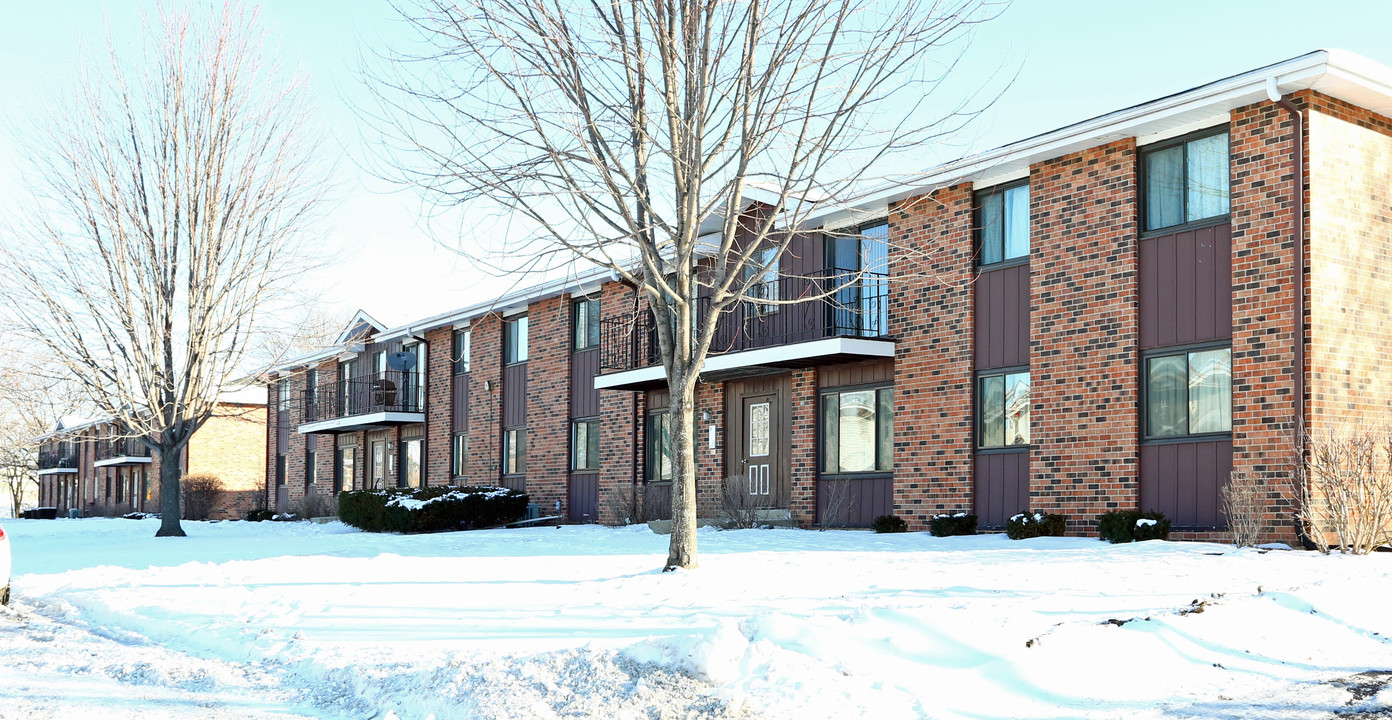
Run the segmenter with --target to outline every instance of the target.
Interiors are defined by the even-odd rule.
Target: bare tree
[[[36,126],[26,144],[33,201],[5,244],[11,274],[5,290],[6,320],[79,386],[98,412],[150,447],[160,460],[161,536],[180,536],[180,457],[191,435],[213,414],[221,389],[243,371],[248,354],[261,343],[257,324],[298,275],[297,245],[322,203],[325,174],[311,152],[318,142],[308,118],[305,81],[282,72],[268,51],[256,14],[231,4],[190,16],[165,5],[156,20],[146,20],[144,52],[127,56],[111,41],[105,62],[85,63],[90,72]]]
[[[36,358],[10,339],[0,345],[0,486],[8,497],[13,516],[18,517],[27,500],[38,489],[37,460],[41,437],[52,431],[63,418],[81,410],[83,403],[71,384],[58,377],[49,376],[36,367]]]
[[[973,115],[963,102],[939,105],[935,92],[960,58],[970,30],[995,10],[984,0],[841,0],[795,3],[642,0],[619,2],[404,0],[397,10],[419,33],[417,46],[392,51],[366,73],[380,103],[368,113],[382,126],[390,177],[415,185],[442,208],[490,209],[529,228],[524,235],[494,231],[504,241],[468,252],[509,272],[546,272],[573,262],[608,268],[638,289],[642,303],[652,310],[671,399],[673,457],[672,532],[667,569],[697,565],[693,394],[720,317],[746,301],[770,304],[815,301],[835,292],[836,285],[792,298],[772,297],[765,291],[784,253],[811,213],[860,193],[877,163],[957,129]]]
[[[1293,455],[1293,471],[1289,477],[1297,527],[1319,551],[1327,553],[1332,549],[1354,554],[1365,554],[1392,542],[1392,424],[1372,429],[1330,429],[1314,433],[1298,428]]]

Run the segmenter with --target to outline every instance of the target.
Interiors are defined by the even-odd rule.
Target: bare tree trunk
[[[183,444],[173,449],[162,447],[154,448],[161,464],[159,476],[160,492],[161,525],[156,534],[157,537],[182,537],[187,536],[180,524],[181,517],[179,483],[182,473]]]
[[[695,381],[688,381],[674,387],[671,397],[670,417],[672,424],[673,483],[672,488],[672,530],[669,541],[669,556],[664,569],[668,571],[678,568],[693,569],[697,567],[697,514],[696,473],[695,392]]]

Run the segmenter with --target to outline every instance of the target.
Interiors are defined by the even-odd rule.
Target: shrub
[[[180,491],[183,508],[183,520],[207,520],[214,506],[223,492],[223,483],[217,476],[209,474],[189,474],[180,479]]]
[[[1232,472],[1228,482],[1219,490],[1223,512],[1227,519],[1228,531],[1235,545],[1239,547],[1254,547],[1260,538],[1262,507],[1265,495],[1262,480],[1254,475],[1242,472]]]
[[[254,522],[267,521],[271,520],[275,514],[273,511],[266,509],[253,509],[248,511],[246,520]]]
[[[940,537],[967,535],[972,535],[976,534],[978,519],[976,515],[965,513],[957,513],[955,514],[941,514],[933,517],[930,522],[930,531],[933,536]]]
[[[1106,513],[1099,517],[1098,526],[1099,537],[1112,543],[1121,543],[1159,539],[1167,539],[1170,528],[1170,521],[1159,511],[1142,512],[1137,510],[1117,510]]]
[[[403,533],[482,528],[499,525],[522,518],[526,512],[529,497],[524,493],[499,487],[431,487],[421,489],[401,488],[348,491],[340,494],[338,500],[339,517],[342,522],[369,532],[399,532]]]
[[[722,485],[720,525],[726,529],[747,529],[759,527],[764,524],[764,512],[772,507],[770,495],[751,493],[750,484],[746,475],[736,475],[726,478]]]
[[[1334,549],[1353,554],[1370,553],[1392,542],[1392,446],[1392,425],[1327,430],[1312,435],[1299,427],[1292,455],[1293,473],[1289,474],[1298,534],[1306,544],[1326,553]]]
[[[1009,518],[1006,527],[1006,534],[1010,539],[1017,540],[1046,536],[1060,537],[1066,534],[1066,516],[1059,514],[1026,511]]]
[[[905,520],[893,515],[881,515],[873,519],[872,526],[876,533],[902,533],[907,531],[907,524]]]

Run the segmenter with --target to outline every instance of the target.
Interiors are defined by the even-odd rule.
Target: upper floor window
[[[823,393],[821,400],[822,407],[821,430],[821,472],[825,474],[868,472],[887,472],[893,469],[893,418],[894,412],[893,389],[889,387]]]
[[[281,380],[278,385],[278,398],[277,409],[280,413],[288,411],[291,401],[291,390],[290,379],[286,378]]]
[[[307,404],[315,404],[317,401],[319,379],[317,370],[312,369],[307,371],[306,376],[306,389],[305,391]]]
[[[1030,376],[1028,371],[1016,372],[995,372],[979,376],[977,400],[977,445],[984,449],[1029,446],[1030,441]]]
[[[572,320],[574,350],[582,350],[598,346],[600,341],[600,300],[596,298],[583,298],[575,301],[573,305]]]
[[[1028,183],[984,190],[976,194],[976,239],[978,247],[978,264],[984,266],[1027,257],[1030,252],[1030,195]]]
[[[827,270],[831,273],[836,289],[829,307],[828,328],[837,334],[853,334],[875,338],[888,332],[888,223],[882,221],[862,228],[854,235],[828,236],[825,250]]]
[[[1230,432],[1232,424],[1231,347],[1221,347],[1150,355],[1145,360],[1145,408],[1146,436],[1150,438],[1168,438]]]
[[[764,248],[753,253],[743,268],[743,280],[750,283],[746,291],[747,305],[747,313],[758,315],[764,315],[776,312],[779,305],[763,301],[775,301],[779,299],[778,284],[780,260],[777,248]]]
[[[385,351],[380,351],[374,354],[374,370],[377,374],[380,377],[384,376],[388,369],[387,359],[389,354]]]
[[[470,371],[471,333],[471,329],[455,330],[453,336],[452,359],[453,374],[460,375]]]
[[[528,317],[524,315],[505,322],[504,343],[504,364],[510,364],[526,361],[528,357]]]
[[[1229,137],[1226,129],[1217,133],[1190,139],[1183,139],[1149,149],[1142,155],[1145,187],[1145,227],[1147,231],[1177,226],[1229,214]]]

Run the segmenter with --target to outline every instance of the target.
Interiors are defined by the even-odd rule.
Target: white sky
[[[1392,66],[1392,3],[1379,0],[1341,2],[1227,1],[1116,2],[1109,0],[1017,0],[999,19],[982,26],[958,81],[980,84],[1001,71],[1019,76],[993,108],[958,142],[923,158],[923,167],[1319,48],[1343,48]],[[516,280],[489,277],[434,241],[422,228],[419,203],[410,191],[397,191],[361,171],[351,158],[364,154],[351,104],[364,96],[353,69],[359,43],[378,44],[397,38],[403,29],[386,0],[269,0],[262,10],[279,37],[282,58],[312,75],[311,88],[329,133],[325,143],[346,155],[340,166],[340,204],[323,227],[325,253],[338,259],[332,268],[306,276],[303,283],[344,319],[360,307],[389,325],[484,300],[509,288]],[[100,47],[108,18],[117,42],[128,42],[138,27],[140,9],[153,10],[154,2],[102,0],[0,0],[0,185],[0,202],[18,188],[11,128],[25,121],[27,107],[70,82],[80,46]]]

